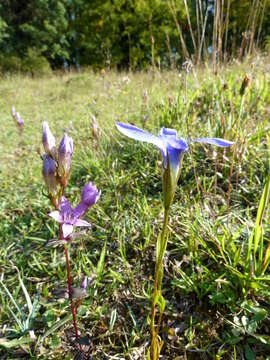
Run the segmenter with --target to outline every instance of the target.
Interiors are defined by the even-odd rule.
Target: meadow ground
[[[54,300],[53,289],[65,286],[66,277],[63,247],[46,247],[47,240],[57,237],[58,226],[47,214],[52,210],[41,173],[42,163],[37,149],[41,147],[41,123],[46,119],[59,141],[65,129],[75,142],[72,169],[67,194],[73,205],[78,202],[82,185],[91,180],[102,192],[100,200],[84,217],[92,223],[92,228],[70,245],[73,282],[79,284],[84,274],[93,279],[79,311],[79,327],[89,349],[89,359],[144,359],[149,342],[148,317],[150,313],[152,285],[155,259],[155,242],[162,223],[161,155],[153,147],[125,138],[115,128],[115,121],[129,122],[157,133],[162,126],[176,128],[180,136],[191,139],[203,136],[220,137],[237,142],[232,148],[224,150],[205,145],[193,145],[184,158],[181,176],[169,223],[170,232],[163,279],[164,296],[167,302],[161,330],[163,359],[270,359],[270,274],[267,264],[270,236],[269,211],[261,199],[269,171],[270,127],[270,88],[269,58],[257,58],[243,64],[232,64],[215,75],[207,69],[195,69],[188,73],[181,71],[139,73],[89,72],[55,74],[48,78],[13,76],[0,79],[0,311],[0,359],[74,359],[74,348],[71,338],[72,324],[68,300]],[[21,139],[10,112],[13,104],[25,122]],[[99,138],[93,137],[92,124],[93,114],[99,126]],[[241,86],[246,73],[251,81],[241,95]],[[267,202],[267,188],[263,200]],[[260,234],[264,226],[264,238]]]

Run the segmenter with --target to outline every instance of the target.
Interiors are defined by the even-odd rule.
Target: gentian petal
[[[43,160],[42,173],[46,184],[50,193],[55,193],[57,190],[56,169],[55,162],[49,155],[45,154],[43,156]]]
[[[234,144],[234,142],[219,138],[199,138],[194,140],[193,141],[193,142],[204,143],[205,143],[218,146],[219,147],[228,147]]]
[[[80,288],[85,289],[86,290],[88,283],[88,279],[85,275],[81,284],[80,283]]]
[[[59,145],[58,150],[58,158],[59,172],[62,177],[67,178],[68,175],[70,170],[71,162],[73,151],[73,141],[71,137],[70,137],[65,133]]]
[[[188,149],[188,144],[183,138],[179,138],[167,137],[163,140],[167,142],[167,144],[174,148],[182,151],[183,152],[187,151]]]
[[[83,202],[82,201],[74,208],[73,213],[75,219],[76,219],[84,215],[87,211],[89,207]]]
[[[166,152],[165,148],[164,143],[161,137],[156,136],[137,127],[129,124],[124,124],[116,121],[116,125],[119,131],[128,137],[136,140],[153,144],[163,151],[164,152]]]
[[[170,170],[173,171],[175,177],[177,173],[180,163],[181,155],[183,151],[179,151],[179,149],[177,149],[169,145],[167,147],[167,152],[169,159],[170,166]]]
[[[51,217],[56,221],[61,223],[63,220],[61,215],[59,211],[52,211],[54,212],[50,212],[49,215]]]
[[[51,131],[47,122],[43,122],[42,127],[42,141],[44,148],[45,151],[48,155],[52,155],[55,159],[56,147],[55,139]]]
[[[159,136],[163,141],[166,147],[166,151],[163,155],[164,161],[164,166],[166,169],[167,165],[167,152],[169,157],[170,163],[170,167],[175,170],[173,171],[177,174],[180,163],[181,154],[184,152],[188,151],[188,144],[183,138],[179,138],[177,137],[177,133],[175,130],[166,128],[162,128]]]
[[[63,223],[62,228],[63,236],[65,240],[72,232],[73,230],[73,225],[65,223]]]
[[[173,129],[167,128],[162,127],[160,131],[160,136],[165,136],[165,137],[169,136],[173,136],[173,137],[177,138],[177,131]]]
[[[83,188],[81,198],[82,202],[89,207],[94,205],[99,199],[101,194],[101,191],[98,191],[97,187],[90,182],[83,186]]]
[[[91,224],[84,220],[80,219],[76,219],[73,224],[75,226],[91,227]]]
[[[63,213],[63,215],[71,214],[73,211],[71,207],[70,202],[63,196],[62,195],[60,206],[61,213]]]

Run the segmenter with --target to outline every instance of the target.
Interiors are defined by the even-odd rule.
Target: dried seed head
[[[248,87],[250,82],[250,77],[249,79],[248,75],[245,75],[245,76],[242,82],[240,90],[240,94],[242,97],[245,93],[245,92]]]

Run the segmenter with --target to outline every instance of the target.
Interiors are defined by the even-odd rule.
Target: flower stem
[[[169,216],[169,208],[165,208],[163,224],[162,232],[160,236],[157,241],[157,249],[155,269],[154,287],[152,299],[151,324],[150,322],[151,344],[151,360],[157,360],[159,357],[160,348],[158,338],[158,334],[162,317],[163,311],[165,309],[160,309],[158,323],[157,327],[155,326],[156,306],[160,299],[162,295],[162,291],[163,267],[163,260],[167,246],[167,242],[168,238],[167,233],[167,228]]]
[[[82,350],[81,344],[80,344],[79,340],[79,336],[77,324],[75,307],[74,306],[72,296],[72,290],[71,279],[70,268],[68,252],[67,246],[68,245],[64,244],[64,248],[66,263],[67,279],[68,291],[70,302],[70,306],[72,314],[74,331],[75,331],[75,336],[77,341],[79,345],[80,350]],[[63,239],[62,230],[62,224],[60,224],[60,239]]]

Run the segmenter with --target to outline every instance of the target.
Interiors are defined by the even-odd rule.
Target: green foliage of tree
[[[45,0],[30,0],[26,1],[14,0],[2,0],[0,11],[0,16],[6,25],[5,41],[0,42],[1,50],[7,54],[14,54],[22,58],[27,55],[27,49],[35,50],[37,54],[44,56],[54,65],[60,65],[65,58],[69,59],[69,46],[67,37],[68,23],[66,15],[66,6],[65,2],[61,0],[57,1]]]
[[[249,38],[254,37],[254,45],[263,48],[269,43],[270,29],[270,0],[125,0],[2,0],[0,6],[0,51],[7,56],[23,60],[30,52],[47,59],[53,67],[61,67],[65,64],[80,66],[88,65],[98,68],[108,67],[127,68],[144,68],[150,66],[173,66],[180,65],[188,56],[194,61],[211,58],[208,49],[212,45],[213,39],[214,6],[215,1],[224,4],[223,15],[224,23],[220,25],[222,41],[227,37],[226,48],[222,43],[222,51],[227,53],[231,56],[238,56],[239,52],[244,55],[252,50],[252,46],[248,45]],[[205,23],[205,35],[202,44],[200,41],[203,30],[205,15],[207,19]],[[228,26],[225,24],[227,9],[229,9]],[[257,18],[252,16],[257,10]],[[201,56],[197,55],[201,46]],[[254,34],[250,31],[255,28]]]

